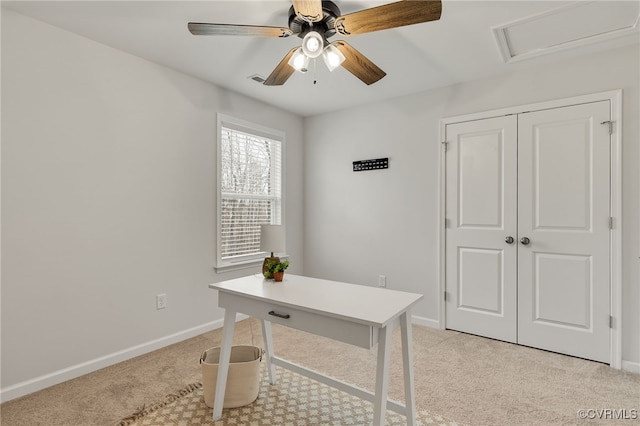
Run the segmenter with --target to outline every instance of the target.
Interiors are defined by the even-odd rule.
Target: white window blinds
[[[223,264],[231,262],[249,260],[260,254],[260,224],[281,224],[282,196],[282,138],[277,135],[270,135],[262,129],[257,128],[253,129],[246,126],[223,120],[220,126],[220,162],[219,185],[220,195],[219,228],[219,263]]]

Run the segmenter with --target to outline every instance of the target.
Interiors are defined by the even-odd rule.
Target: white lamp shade
[[[345,61],[345,57],[339,49],[334,46],[330,44],[324,50],[322,54],[325,63],[329,70],[329,71],[333,71],[338,67]]]
[[[302,49],[305,55],[310,58],[314,58],[319,56],[323,52],[324,46],[324,41],[322,37],[317,31],[312,31],[307,33],[303,39],[302,45]]]
[[[288,62],[289,65],[298,71],[303,73],[307,72],[309,61],[309,57],[306,56],[303,51],[302,48],[298,48],[291,57]]]
[[[281,253],[285,251],[285,231],[283,225],[261,225],[261,231],[260,250],[267,252]]]

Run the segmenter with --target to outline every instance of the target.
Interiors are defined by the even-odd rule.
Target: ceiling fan
[[[303,39],[301,47],[296,47],[290,50],[276,67],[263,84],[271,86],[283,85],[295,71],[306,72],[310,59],[321,56],[331,72],[340,65],[368,85],[376,82],[387,74],[344,40],[338,40],[330,43],[328,39],[338,33],[344,37],[431,21],[440,19],[442,7],[440,0],[404,0],[355,12],[342,16],[337,4],[327,0],[293,0],[289,13],[288,28],[280,27],[189,22],[188,29],[194,35],[239,35],[284,38],[295,35]]]

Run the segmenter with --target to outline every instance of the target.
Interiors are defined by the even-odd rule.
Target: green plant
[[[287,260],[283,260],[285,261],[271,261],[267,263],[267,272],[264,272],[266,277],[268,271],[269,274],[272,276],[274,273],[283,271],[287,269],[291,261]]]

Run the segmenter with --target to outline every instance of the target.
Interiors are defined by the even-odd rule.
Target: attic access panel
[[[594,2],[577,2],[539,14],[494,27],[492,29],[497,44],[504,61],[508,63],[572,48],[588,45],[625,36],[633,33],[640,34],[640,30],[638,25],[640,14],[640,2],[630,1],[598,1]]]

